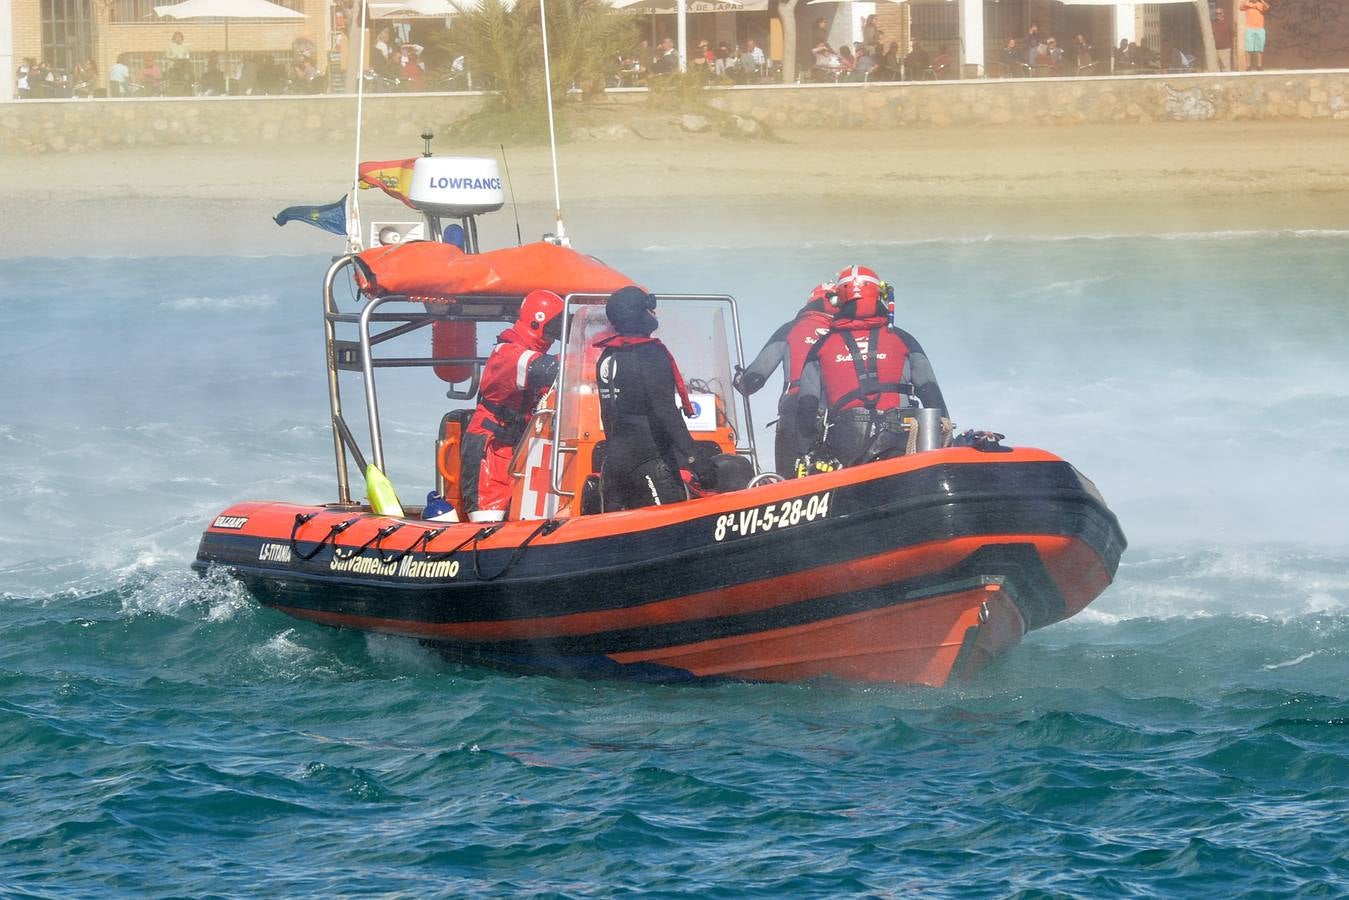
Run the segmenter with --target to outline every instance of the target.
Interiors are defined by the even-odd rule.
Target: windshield
[[[739,438],[743,433],[738,405],[731,385],[732,361],[739,359],[732,328],[733,301],[727,297],[656,295],[659,326],[653,334],[669,348],[700,414],[706,405],[712,426],[729,425]],[[604,311],[604,298],[574,296],[567,299],[572,314],[562,368],[562,408],[560,436],[563,440],[574,440],[582,426],[584,399],[595,394],[595,366],[601,351],[594,347],[595,342],[613,333]],[[702,415],[690,422],[690,430],[697,431]]]

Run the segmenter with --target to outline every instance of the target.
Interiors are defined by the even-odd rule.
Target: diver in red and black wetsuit
[[[563,301],[556,293],[537,289],[525,296],[516,322],[500,334],[483,370],[478,404],[466,430],[461,447],[462,492],[470,521],[495,521],[503,518],[513,490],[509,468],[515,446],[523,436],[537,402],[558,377],[558,357],[545,354],[560,333]]]
[[[783,367],[784,385],[778,403],[778,416],[775,434],[775,466],[778,473],[785,476],[794,471],[796,460],[805,453],[818,437],[818,430],[814,421],[804,422],[798,414],[799,383],[810,349],[828,332],[835,310],[828,300],[835,290],[833,281],[816,285],[805,305],[794,318],[777,329],[750,365],[736,375],[733,384],[745,396],[757,393],[780,363]]]
[[[606,454],[602,469],[602,493],[605,511],[669,504],[687,499],[687,491],[680,470],[691,471],[705,487],[715,488],[715,467],[710,460],[699,456],[683,417],[693,415],[693,406],[668,348],[651,334],[658,326],[655,297],[632,285],[616,291],[607,301],[606,313],[617,334],[595,343],[603,350],[595,366],[602,421],[606,438]]]
[[[912,405],[915,397],[926,407],[940,407],[943,420],[948,418],[945,402],[929,361],[916,338],[890,323],[891,307],[882,294],[882,286],[874,270],[854,265],[839,273],[836,298],[837,311],[829,334],[814,346],[802,375],[800,387],[800,416],[814,418],[821,397],[827,409],[826,447],[845,466],[904,453],[907,442],[898,411]]]

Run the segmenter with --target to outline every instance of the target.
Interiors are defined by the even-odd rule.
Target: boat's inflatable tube
[[[465,254],[453,245],[426,241],[371,248],[359,254],[356,276],[360,290],[372,297],[395,294],[432,302],[466,296],[522,296],[535,289],[546,289],[563,296],[573,293],[607,294],[635,282],[584,253],[542,242],[477,254]]]

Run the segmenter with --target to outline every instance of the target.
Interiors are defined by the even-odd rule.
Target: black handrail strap
[[[513,552],[506,564],[500,571],[490,577],[483,575],[480,567],[478,541],[476,535],[473,541],[473,564],[475,576],[482,581],[493,581],[503,576],[520,561],[532,541],[538,536],[550,534],[558,529],[565,523],[566,519],[548,519],[543,522],[530,533]]]

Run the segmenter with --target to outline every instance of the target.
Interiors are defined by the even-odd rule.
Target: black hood
[[[629,286],[620,289],[612,294],[606,302],[606,315],[618,334],[628,335],[649,336],[659,324],[651,311],[655,306],[655,299],[642,289],[634,286]]]

